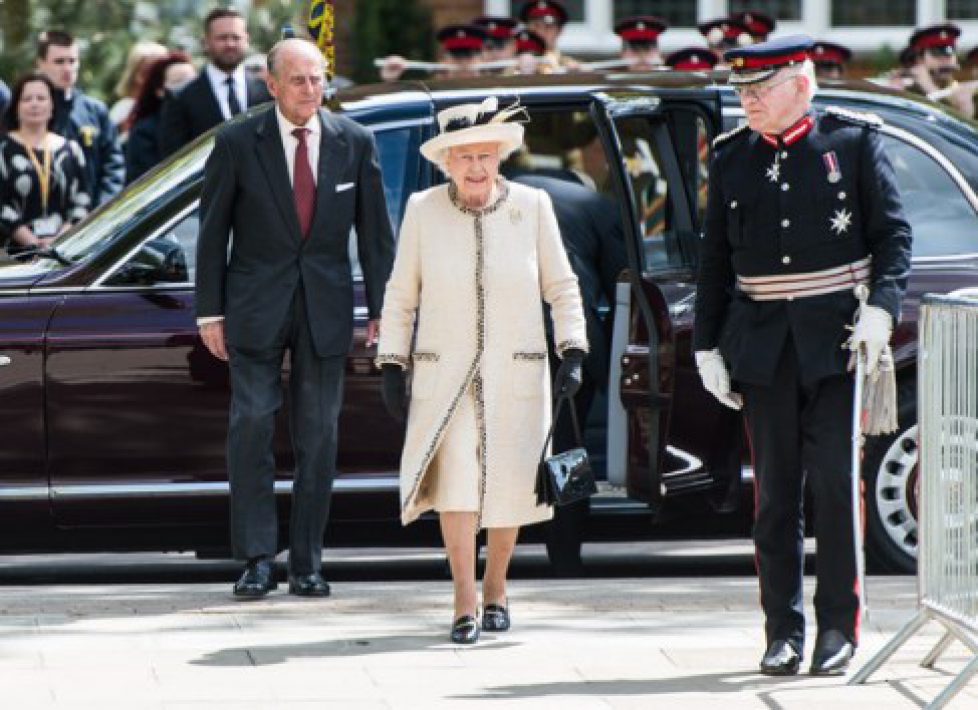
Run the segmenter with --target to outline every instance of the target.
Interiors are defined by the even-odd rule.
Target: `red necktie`
[[[295,154],[293,180],[294,201],[300,227],[300,232],[303,238],[307,237],[312,223],[315,206],[316,189],[309,160],[306,137],[310,130],[306,128],[297,128],[292,131],[298,142]]]

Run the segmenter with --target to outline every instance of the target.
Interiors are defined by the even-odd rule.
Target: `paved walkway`
[[[276,709],[443,708],[650,708],[885,709],[918,708],[934,697],[970,657],[963,647],[953,646],[935,672],[915,665],[940,635],[937,627],[928,628],[863,687],[847,687],[842,680],[807,676],[773,680],[755,672],[762,645],[755,579],[745,577],[723,578],[516,580],[510,590],[514,629],[504,634],[486,634],[476,647],[458,648],[445,641],[451,614],[448,582],[338,582],[330,600],[303,600],[278,592],[259,602],[239,603],[229,599],[229,584],[95,585],[0,588],[0,707],[11,710],[86,708],[104,710]],[[873,610],[856,660],[863,663],[914,613],[915,586],[912,578],[870,578]],[[965,689],[950,708],[978,708],[977,682]]]

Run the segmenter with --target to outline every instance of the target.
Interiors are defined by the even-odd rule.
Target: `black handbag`
[[[582,500],[597,492],[596,483],[587,452],[582,443],[582,438],[577,415],[572,398],[560,397],[557,402],[553,416],[553,420],[543,448],[537,474],[535,489],[537,504],[562,506]],[[569,401],[577,447],[547,457],[546,452],[559,418],[561,407],[565,401]]]

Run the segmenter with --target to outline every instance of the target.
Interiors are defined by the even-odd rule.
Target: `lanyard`
[[[47,216],[50,188],[51,164],[51,151],[45,138],[43,151],[44,159],[44,163],[43,168],[32,147],[25,143],[24,145],[31,161],[37,173],[40,186],[41,198],[42,214]]]

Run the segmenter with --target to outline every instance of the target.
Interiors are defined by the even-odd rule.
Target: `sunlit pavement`
[[[715,708],[918,708],[934,697],[972,656],[962,646],[952,646],[933,672],[917,664],[939,637],[939,628],[926,628],[864,686],[850,687],[840,678],[768,678],[755,672],[763,646],[756,580],[750,574],[750,546],[742,541],[587,546],[587,576],[579,579],[548,579],[542,547],[520,547],[509,593],[514,628],[507,633],[486,633],[475,647],[454,647],[447,639],[452,600],[442,558],[435,550],[348,550],[327,553],[326,570],[333,570],[333,597],[323,600],[297,599],[280,589],[261,602],[233,602],[229,589],[238,567],[226,562],[200,562],[187,555],[101,555],[0,557],[0,708],[28,708],[273,708]],[[870,611],[854,667],[858,668],[914,614],[917,588],[911,577],[870,577]],[[978,708],[978,686],[972,684],[949,707]],[[813,579],[805,579],[810,602]]]

